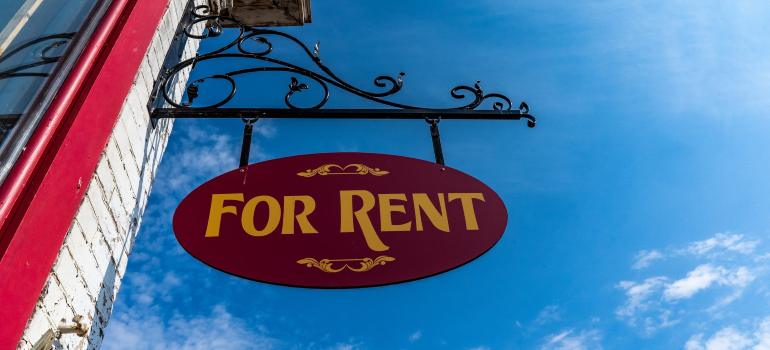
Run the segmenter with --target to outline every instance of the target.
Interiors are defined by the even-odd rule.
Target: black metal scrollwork
[[[0,81],[3,81],[14,78],[44,78],[50,75],[48,71],[34,68],[37,68],[56,63],[61,59],[62,48],[66,47],[75,35],[75,33],[61,33],[46,36],[31,40],[10,49],[0,56],[0,66],[12,64],[12,58],[17,57],[22,62],[6,68],[0,67]],[[21,117],[21,113],[15,113],[9,114],[5,111],[0,111],[0,142],[13,127]],[[23,56],[25,54],[34,57]],[[55,54],[58,50],[59,54]]]
[[[330,68],[323,64],[320,55],[319,43],[315,44],[312,50],[294,36],[270,29],[258,28],[243,25],[233,18],[209,15],[209,7],[205,5],[194,7],[192,14],[193,19],[184,31],[184,35],[193,39],[204,39],[221,35],[226,24],[238,31],[237,37],[224,45],[212,51],[181,62],[167,69],[160,77],[160,92],[167,103],[176,108],[188,110],[213,109],[223,106],[233,99],[237,91],[236,77],[252,73],[267,72],[286,72],[293,75],[283,100],[289,109],[309,110],[320,109],[328,102],[332,86],[376,103],[400,109],[421,110],[430,108],[414,106],[391,101],[386,99],[402,90],[405,76],[403,72],[395,76],[385,75],[378,76],[373,79],[374,90],[366,90],[352,85],[335,74]],[[270,65],[235,70],[222,74],[211,75],[194,80],[187,85],[186,101],[175,101],[170,95],[171,83],[177,74],[201,62],[230,58],[243,58],[263,62]],[[473,86],[461,85],[451,89],[450,94],[454,99],[463,100],[471,99],[467,104],[443,110],[475,110],[489,100],[492,111],[511,111],[513,107],[511,100],[507,96],[497,93],[485,93],[477,81]],[[274,49],[270,37],[277,37],[289,40],[298,46],[314,64],[315,68],[310,69],[270,56]],[[201,95],[200,87],[204,82],[217,80],[226,82],[230,91],[225,91],[224,97],[206,106],[193,106],[193,101]],[[299,106],[292,102],[292,97],[310,89],[311,85],[300,81],[300,76],[315,82],[322,89],[321,100],[310,106]],[[528,114],[528,107],[523,101],[519,108],[520,118],[527,119],[530,127],[535,127],[535,118]],[[200,23],[208,23],[207,28],[199,35],[193,33],[193,26]]]
[[[0,57],[0,64],[17,55],[22,54],[29,49],[35,48],[39,44],[46,44],[37,53],[36,61],[30,62],[26,62],[0,71],[0,80],[21,77],[46,77],[50,74],[46,72],[42,72],[30,71],[34,68],[50,64],[57,62],[61,59],[61,55],[52,55],[53,51],[67,45],[74,37],[75,33],[62,33],[60,34],[55,34],[42,37],[29,41],[9,51]]]

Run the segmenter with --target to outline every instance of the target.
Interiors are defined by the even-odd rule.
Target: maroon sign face
[[[197,188],[182,201],[174,214],[173,229],[180,244],[193,256],[216,269],[252,280],[291,286],[325,288],[367,287],[409,281],[441,273],[465,264],[485,253],[501,238],[507,224],[507,212],[500,197],[480,181],[459,171],[427,161],[397,156],[363,153],[327,153],[296,156],[258,163],[220,175]]]

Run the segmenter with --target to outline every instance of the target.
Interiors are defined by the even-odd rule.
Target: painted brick
[[[137,172],[141,173],[144,159],[147,142],[146,137],[147,130],[146,126],[142,126],[138,125],[133,117],[128,113],[132,113],[130,109],[126,108],[124,114],[120,119],[117,126],[124,129],[128,137],[131,152],[136,160],[139,167]],[[136,181],[139,182],[139,177],[137,173]]]
[[[78,225],[73,225],[65,240],[65,245],[76,264],[76,266],[81,274],[90,296],[94,301],[101,288],[101,282],[104,274],[100,271],[94,256]]]
[[[135,77],[131,90],[126,97],[116,126],[98,164],[93,178],[87,186],[86,194],[47,281],[46,286],[19,345],[19,349],[29,349],[47,329],[53,327],[62,319],[70,320],[77,314],[85,317],[91,328],[88,336],[64,335],[56,345],[63,349],[96,349],[100,346],[122,278],[125,273],[131,250],[161,157],[165,149],[173,124],[171,120],[161,120],[155,128],[151,127],[147,103],[156,77],[164,60],[186,0],[169,0],[167,9]],[[177,100],[182,96],[189,71],[178,75],[178,82],[170,88]],[[184,58],[192,57],[196,53],[198,41],[190,40],[184,51]],[[200,32],[203,27],[200,23],[195,28]],[[200,5],[205,0],[195,0]]]
[[[89,323],[93,318],[95,314],[95,309],[94,304],[96,303],[98,294],[91,298],[87,298],[81,295],[80,297],[74,299],[71,305],[73,314],[76,315],[81,315],[84,319],[82,320]],[[67,320],[71,320],[70,316]],[[101,291],[101,288],[98,290]]]
[[[32,344],[26,338],[22,338],[20,342],[17,346],[17,350],[28,350],[32,348]]]
[[[110,168],[108,162],[105,157],[102,157],[99,162],[97,166],[96,172],[96,176],[98,180],[102,187],[102,189],[105,193],[110,194],[112,193],[116,186],[115,181]]]
[[[136,124],[142,129],[146,129],[149,124],[149,114],[146,108],[146,106],[142,105],[141,100],[136,91],[132,89],[132,90],[127,97],[126,101],[130,114],[133,118]],[[136,80],[140,80],[142,79],[140,74],[137,74]]]
[[[133,89],[141,101],[149,101],[149,98],[152,87],[152,83],[154,80],[155,75],[153,74],[151,69],[147,60],[145,59],[142,64],[142,66],[139,71],[140,76],[138,76],[142,79],[135,79],[135,82],[133,86]]]
[[[68,304],[73,304],[76,298],[84,296],[86,291],[86,287],[81,279],[80,273],[74,261],[65,249],[60,254],[56,263],[53,268],[54,273],[61,285]]]
[[[109,142],[107,150],[107,156],[110,163],[110,166],[113,170],[113,175],[115,176],[117,192],[121,199],[125,209],[127,212],[132,209],[129,203],[133,203],[136,198],[134,190],[131,185],[127,172],[121,158],[119,150],[114,142]]]
[[[127,173],[129,179],[129,183],[133,183],[130,179],[132,177],[138,178],[138,170],[140,166],[137,159],[131,151],[131,142],[128,134],[125,128],[120,126],[120,122],[118,122],[113,130],[112,136],[115,140],[115,144],[120,154],[120,158],[122,161],[123,169],[113,167],[113,172],[123,171]]]
[[[71,314],[71,309],[70,305],[67,301],[63,289],[57,279],[53,278],[48,280],[41,298],[38,303],[39,307],[44,309],[48,318],[52,325],[55,325],[61,318]]]
[[[129,214],[119,196],[114,196],[107,202],[113,221],[117,230],[106,230],[103,232],[105,237],[111,239],[107,241],[112,246],[113,244],[112,239],[116,239],[115,235],[123,235],[127,233],[130,225]],[[130,202],[129,205],[134,205],[134,202]],[[128,209],[133,213],[133,208]]]
[[[86,242],[90,244],[93,240],[95,235],[99,233],[98,230],[98,224],[94,209],[91,204],[91,200],[89,195],[87,194],[76,215],[76,221],[79,225],[82,231],[85,238]]]
[[[136,80],[136,86],[137,84],[136,93],[141,101],[149,101],[149,93],[151,92],[156,75],[152,70],[148,62],[147,64],[143,64],[139,71]]]
[[[111,216],[110,211],[105,202],[106,199],[103,193],[97,186],[90,186],[88,192],[88,198],[93,208],[97,223],[99,228],[98,232],[100,233],[112,229],[117,229],[117,228]],[[90,236],[90,232],[86,233],[86,237]]]
[[[155,77],[158,75],[160,67],[157,60],[153,58],[154,54],[154,51],[151,46],[149,53],[145,56],[150,69],[151,77]],[[158,44],[158,40],[154,40],[153,42],[153,46],[157,45]],[[147,88],[147,86],[144,87]]]
[[[48,330],[53,328],[54,326],[47,317],[47,312],[41,306],[37,306],[28,324],[24,337],[25,342],[16,349],[31,349],[33,344],[37,342]]]
[[[99,236],[95,241],[91,243],[90,248],[93,254],[95,259],[101,270],[105,271],[104,275],[106,279],[111,272],[110,266],[114,266],[114,262],[112,259],[112,253],[107,243],[104,239],[103,236]]]
[[[116,197],[114,197],[109,204],[114,218],[117,223],[117,230],[108,230],[104,232],[104,238],[111,250],[113,259],[117,260],[121,253],[126,236],[129,231],[130,221]]]

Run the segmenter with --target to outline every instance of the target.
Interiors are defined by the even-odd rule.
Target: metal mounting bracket
[[[523,102],[515,110],[510,99],[501,93],[485,93],[478,81],[473,86],[459,85],[450,90],[451,97],[458,100],[465,100],[465,104],[451,108],[430,108],[404,104],[387,99],[403,89],[405,73],[378,76],[373,79],[374,90],[367,90],[354,86],[341,78],[322,62],[320,52],[320,43],[316,42],[312,50],[293,35],[274,30],[243,25],[233,18],[211,14],[208,5],[190,7],[188,18],[178,31],[178,36],[188,40],[202,40],[222,35],[225,27],[234,29],[238,35],[233,39],[207,53],[199,54],[192,58],[180,61],[181,55],[172,55],[166,59],[161,75],[157,79],[149,106],[153,121],[168,118],[241,118],[245,121],[262,118],[353,119],[420,119],[429,121],[435,156],[437,163],[444,164],[438,127],[438,120],[464,119],[469,120],[526,120],[530,129],[536,125],[536,118],[530,114],[528,105]],[[288,88],[283,99],[287,108],[236,108],[226,106],[236,96],[238,80],[243,77],[268,72],[290,74]],[[180,73],[206,61],[221,61],[224,72],[211,74],[189,81],[183,97],[177,99],[170,95]],[[324,109],[333,89],[351,94],[386,107],[382,109]],[[269,39],[279,38],[293,44],[302,51],[312,64],[308,68],[271,55],[274,45]],[[197,103],[207,91],[202,91],[203,83],[217,80],[229,88],[216,90],[215,101],[204,104]],[[321,99],[312,104],[301,106],[291,99],[312,87],[321,89]],[[244,137],[240,165],[244,167],[244,153],[248,162],[248,148],[246,143],[251,137],[251,124],[247,123],[244,128]],[[208,27],[200,34],[193,34],[193,26],[204,22]],[[228,69],[233,59],[241,59],[245,63],[234,70]],[[486,102],[491,109],[480,109]]]

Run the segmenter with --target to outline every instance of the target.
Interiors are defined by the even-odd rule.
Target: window
[[[5,0],[3,4],[4,11],[0,12],[0,167],[0,181],[4,178],[4,174],[18,155],[18,151],[13,154],[12,149],[20,149],[26,141],[37,123],[37,119],[21,124],[24,119],[34,118],[30,115],[32,109],[48,103],[36,99],[43,91],[59,88],[48,83],[56,74],[66,74],[65,70],[57,70],[67,55],[80,53],[73,46],[78,33],[91,20],[98,20],[95,10],[98,0]],[[26,130],[13,130],[16,128],[23,128]]]

